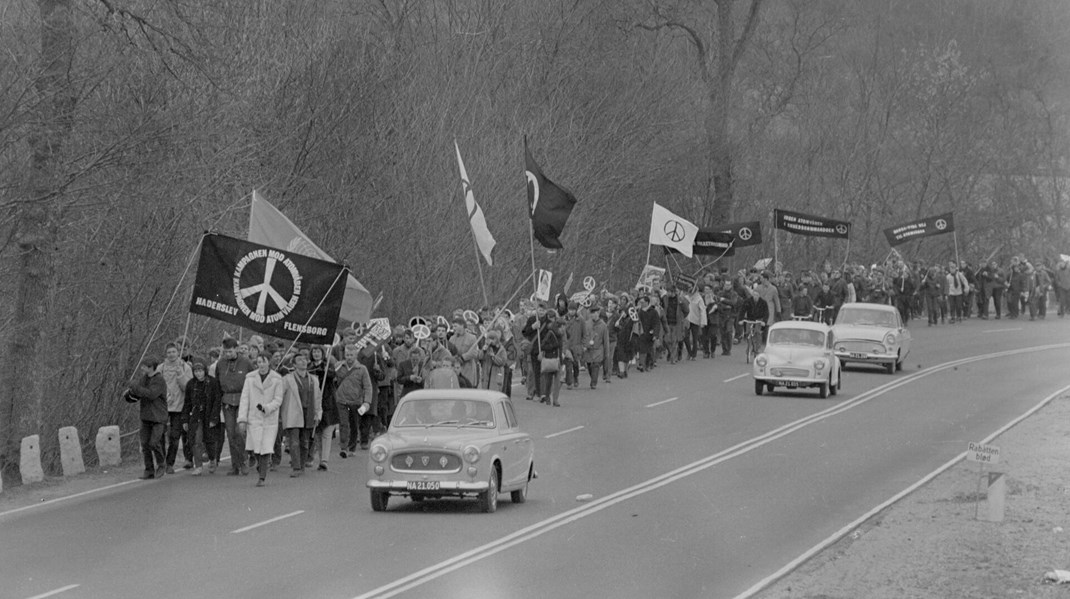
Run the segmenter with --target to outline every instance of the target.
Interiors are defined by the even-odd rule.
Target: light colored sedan
[[[821,398],[827,398],[830,394],[834,395],[840,390],[842,382],[839,362],[833,352],[834,337],[829,326],[822,323],[799,321],[783,321],[771,325],[765,349],[755,358],[752,368],[756,395],[762,395],[764,389],[772,392],[777,386],[792,389],[817,387]]]
[[[409,393],[399,402],[387,433],[373,439],[369,454],[367,485],[373,511],[385,511],[391,495],[408,497],[415,501],[445,497],[476,497],[483,512],[496,512],[499,493],[509,492],[514,503],[525,503],[529,481],[537,477],[534,467],[534,443],[530,435],[521,431],[510,399],[502,393],[484,390],[451,389],[447,390],[422,390]]]
[[[910,349],[911,343],[911,334],[904,324],[897,309],[890,305],[866,303],[848,303],[843,305],[837,315],[835,324],[832,328],[835,338],[835,353],[844,365],[848,363],[861,363],[882,365],[890,374],[901,369]]]

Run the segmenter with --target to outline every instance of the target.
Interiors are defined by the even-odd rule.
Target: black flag
[[[718,226],[717,230],[732,234],[735,237],[733,245],[736,248],[762,244],[762,234],[760,221],[747,221],[734,223]]]
[[[790,211],[775,209],[774,214],[774,228],[801,235],[848,239],[850,232],[850,222],[842,221]]]
[[[535,238],[544,248],[557,249],[563,248],[559,238],[570,214],[577,200],[569,191],[557,185],[545,177],[529,151],[526,138],[524,139],[529,213]]]
[[[333,263],[223,235],[206,234],[203,239],[190,312],[231,323],[263,334],[285,339],[300,338],[311,343],[332,343],[346,286],[347,267]]]
[[[731,233],[725,232],[719,230],[701,229],[697,233],[693,245],[693,255],[708,255],[728,257],[734,256],[734,239]],[[664,245],[665,253],[679,254],[680,252],[675,249]]]
[[[889,243],[893,247],[919,237],[924,237],[954,232],[953,212],[943,214],[898,225],[885,229],[884,233]]]

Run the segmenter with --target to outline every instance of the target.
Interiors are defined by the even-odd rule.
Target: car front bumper
[[[755,380],[776,386],[791,387],[805,387],[816,386],[828,382],[828,379],[823,377],[819,379],[795,377],[754,376]]]
[[[858,352],[835,352],[836,357],[843,362],[864,362],[879,363],[883,364],[896,362],[898,358],[898,353]]]

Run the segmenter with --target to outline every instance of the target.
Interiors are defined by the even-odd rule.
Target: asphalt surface
[[[913,326],[914,344],[902,374],[858,367],[846,371],[841,395],[821,401],[812,390],[756,397],[742,355],[668,365],[596,389],[562,393],[563,408],[556,409],[519,399],[514,401],[522,427],[535,437],[538,479],[532,483],[527,504],[513,506],[503,494],[497,514],[481,514],[474,502],[443,500],[416,504],[394,497],[387,513],[372,513],[365,487],[366,451],[354,459],[331,458],[330,471],[289,479],[284,468],[270,475],[266,488],[254,488],[255,477],[174,475],[0,517],[0,597],[326,597],[736,597],[863,514],[903,490],[1068,383],[1065,365],[1070,357],[1070,321],[974,321],[936,328]],[[577,502],[581,494],[593,494],[593,501]]]

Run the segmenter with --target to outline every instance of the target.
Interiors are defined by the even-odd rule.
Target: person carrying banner
[[[321,418],[315,430],[313,446],[313,459],[318,462],[317,470],[326,471],[331,449],[332,440],[338,428],[339,422],[338,410],[335,400],[335,369],[328,352],[324,346],[314,345],[310,350],[309,372],[319,380],[322,388],[321,397]]]
[[[197,476],[202,474],[204,455],[209,455],[209,473],[214,473],[218,464],[215,458],[215,429],[219,429],[222,392],[216,379],[207,375],[207,367],[201,358],[192,358],[193,378],[185,385],[184,424],[192,451],[193,466],[192,475]]]
[[[293,360],[294,370],[283,377],[283,397],[281,409],[281,425],[288,440],[291,465],[291,477],[300,477],[306,468],[311,466],[312,458],[312,435],[322,417],[322,394],[320,380],[308,371],[308,358],[303,354],[296,354]]]
[[[255,486],[260,487],[264,486],[273,455],[275,442],[279,427],[279,410],[283,400],[283,384],[282,376],[271,368],[269,356],[261,354],[257,359],[257,370],[247,374],[241,395],[237,417],[238,426],[246,440],[245,449],[257,456],[258,480]]]
[[[246,376],[255,369],[249,360],[237,354],[237,342],[232,338],[223,339],[223,355],[216,365],[216,376],[223,394],[222,400],[226,439],[229,443],[231,458],[231,468],[227,475],[248,475],[248,470],[245,459],[245,438],[238,425],[238,410]],[[215,461],[218,463],[223,441],[222,438],[217,437]]]
[[[162,478],[166,473],[163,445],[164,430],[168,421],[167,398],[167,386],[162,374],[157,372],[158,362],[152,358],[143,358],[139,364],[138,373],[130,383],[124,395],[128,401],[136,401],[140,403],[140,442],[142,449],[144,471],[140,478],[145,479]]]
[[[167,385],[168,421],[168,430],[166,436],[166,474],[173,474],[179,443],[182,443],[186,469],[192,468],[192,453],[185,428],[185,415],[184,406],[186,385],[193,377],[190,365],[181,359],[180,352],[177,346],[173,343],[167,343],[165,350],[165,358],[156,371],[162,375]]]

